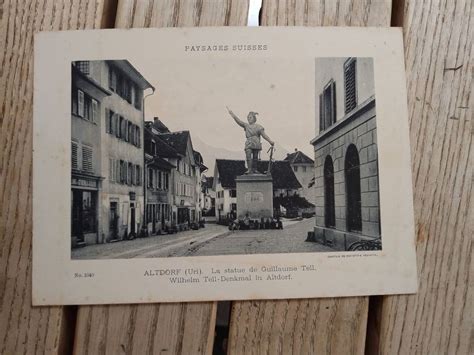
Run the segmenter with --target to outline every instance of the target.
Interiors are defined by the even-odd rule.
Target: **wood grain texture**
[[[417,295],[384,297],[380,312],[381,327],[379,353],[387,354],[474,354],[472,332],[473,300],[472,251],[473,223],[472,182],[474,165],[472,148],[473,114],[472,76],[473,72],[473,24],[474,3],[469,0],[450,1],[440,0],[425,1],[405,0],[403,11],[403,23],[407,77],[414,189],[415,215],[417,234],[417,258],[419,278],[419,291]]]
[[[74,349],[77,354],[113,354],[117,353],[138,354],[155,354],[159,353],[176,354],[208,354],[212,352],[215,325],[216,309],[216,302],[194,303],[133,305],[87,306],[79,307],[76,328],[76,335]],[[129,1],[125,0],[118,3],[117,14],[115,26],[120,28],[143,27],[211,26],[238,25],[245,25],[247,18],[248,0],[227,0],[223,1],[201,0]]]
[[[88,0],[74,1],[51,1],[46,0],[26,1],[11,1],[0,1],[0,200],[2,204],[0,214],[0,354],[41,353],[53,354],[64,353],[68,348],[66,310],[61,307],[31,307],[32,179],[32,113],[33,91],[33,34],[39,31],[94,28],[100,27],[103,1]]]
[[[262,25],[267,26],[390,26],[392,0],[285,0],[263,0],[262,7]]]
[[[368,297],[355,297],[353,298],[265,301],[234,302],[231,315],[229,342],[229,354],[261,353],[280,354],[298,353],[339,354],[364,354],[368,312]],[[301,0],[263,0],[262,25],[334,26],[339,25],[366,26],[389,26],[391,15],[391,1],[347,0],[336,1],[332,0],[323,1]]]

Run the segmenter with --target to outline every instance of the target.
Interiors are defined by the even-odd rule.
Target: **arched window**
[[[346,196],[346,218],[348,231],[353,231],[358,232],[362,231],[361,204],[360,163],[358,151],[355,145],[351,144],[346,151],[345,162],[345,174]]]
[[[325,160],[324,169],[324,187],[325,205],[324,203],[325,211],[325,227],[335,227],[335,208],[334,185],[334,168],[332,158],[328,155]]]

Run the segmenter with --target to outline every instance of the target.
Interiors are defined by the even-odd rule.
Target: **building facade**
[[[296,149],[293,153],[287,155],[287,156],[284,160],[289,162],[293,170],[295,175],[302,187],[300,191],[300,196],[306,198],[307,201],[313,204],[315,203],[315,192],[312,186],[314,182],[315,173],[314,160],[312,159],[302,152]]]
[[[152,122],[147,122],[147,127],[153,130],[150,136],[156,148],[148,148],[151,150],[156,149],[156,157],[160,158],[160,168],[156,166],[157,159],[155,159],[155,169],[151,166],[149,172],[154,169],[159,179],[161,169],[162,175],[166,180],[167,172],[164,164],[169,168],[169,179],[164,182],[168,182],[166,194],[163,191],[158,203],[164,204],[165,211],[164,223],[180,230],[188,229],[191,224],[199,222],[202,217],[201,200],[202,191],[201,180],[202,174],[207,168],[204,166],[201,154],[193,149],[190,131],[171,132],[162,121],[157,118]],[[150,206],[156,202],[150,199],[155,195],[151,194],[146,198]],[[149,216],[153,214],[151,210]],[[159,228],[163,229],[162,224]]]
[[[102,188],[104,177],[102,173],[101,147],[101,131],[103,127],[103,119],[105,110],[104,99],[112,93],[100,83],[100,74],[90,70],[89,62],[73,62],[71,68],[71,171],[71,242],[73,247],[83,246],[87,244],[99,243],[100,237],[99,220],[101,220],[99,198]]]
[[[131,238],[139,234],[144,212],[143,166],[144,162],[143,136],[144,126],[143,105],[144,91],[148,89],[154,90],[153,86],[126,60],[84,61],[73,63],[72,98],[73,121],[81,123],[73,123],[72,134],[72,158],[73,172],[76,165],[84,171],[93,171],[98,182],[96,192],[82,193],[83,205],[96,210],[95,226],[95,237],[87,239],[86,243],[100,243]],[[74,173],[73,176],[73,200],[72,205],[73,225],[77,213],[75,197],[79,192],[74,191]],[[87,80],[102,94],[96,94],[83,86]],[[83,224],[92,225],[91,218],[85,216],[83,207],[82,218]],[[92,190],[92,183],[81,181],[80,184]],[[84,136],[90,137],[90,141],[85,143]],[[82,165],[75,162],[82,158]]]
[[[376,114],[373,64],[372,58],[321,58],[316,60],[316,105],[318,134],[312,141],[315,153],[315,171],[316,221],[313,239],[331,245],[338,250],[346,250],[353,242],[381,237],[378,170]]]
[[[177,158],[178,154],[175,150],[164,142],[159,137],[160,131],[157,130],[153,122],[146,122],[145,127],[145,146],[146,180],[146,216],[147,230],[149,235],[161,234],[169,231],[172,226],[172,216],[171,205],[173,197],[172,191],[174,171],[176,167],[168,161]]]

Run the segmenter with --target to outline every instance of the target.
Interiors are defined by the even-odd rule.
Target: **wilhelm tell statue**
[[[247,172],[244,174],[252,174],[257,173],[257,163],[260,151],[262,150],[262,146],[260,137],[262,137],[269,142],[272,147],[274,146],[274,142],[273,142],[264,131],[264,127],[256,123],[257,119],[256,117],[258,113],[254,112],[249,112],[247,117],[248,123],[241,120],[227,107],[229,113],[236,123],[244,129],[246,137],[245,148],[246,159],[247,165]]]

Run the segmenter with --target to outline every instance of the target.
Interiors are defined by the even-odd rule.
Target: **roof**
[[[150,88],[154,91],[155,91],[155,87],[147,81],[139,71],[127,60],[111,60],[107,61],[112,63],[130,76],[131,76],[132,80],[139,84],[140,88],[143,90]]]
[[[190,135],[190,131],[181,131],[177,132],[163,134],[160,134],[159,137],[176,151],[183,156],[185,156],[187,152],[187,146]]]
[[[180,156],[177,151],[160,138],[162,135],[157,135],[152,133],[149,125],[146,125],[144,130],[145,140],[145,152],[148,154],[153,155],[151,147],[151,140],[155,141],[156,151],[156,156],[167,158],[176,158]]]
[[[145,124],[146,126],[154,129],[160,133],[170,133],[170,131],[168,127],[157,117],[155,117],[154,116],[153,121],[146,121]]]
[[[307,156],[307,155],[300,151],[296,150],[294,153],[288,154],[287,153],[287,157],[283,160],[291,162],[289,163],[291,164],[314,164],[314,160]]]
[[[161,139],[161,135],[155,135],[154,138],[156,145],[156,147],[157,155],[161,157],[175,158],[179,157],[179,155],[177,151],[165,141]]]
[[[162,158],[158,156],[156,156],[151,160],[153,161],[148,162],[147,165],[167,170],[170,170],[176,167],[172,164]]]
[[[271,173],[273,180],[273,189],[297,189],[302,187],[298,181],[289,162],[287,161],[278,160],[272,162]],[[242,160],[236,160],[216,159],[216,168],[219,174],[220,182],[224,188],[236,188],[235,177],[242,175],[246,172],[245,162]],[[257,170],[261,173],[265,173],[268,168],[268,160],[258,160]]]
[[[86,88],[93,92],[96,97],[94,98],[100,99],[104,96],[110,96],[111,92],[102,86],[90,76],[86,75],[81,71],[74,65],[71,65],[72,71],[73,83],[75,82],[76,86],[82,89]]]
[[[203,185],[208,188],[213,188],[214,178],[215,177],[207,177],[206,175],[205,180],[205,181]]]

